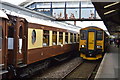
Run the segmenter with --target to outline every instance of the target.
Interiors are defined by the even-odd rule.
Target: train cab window
[[[68,33],[66,31],[65,36],[65,44],[69,43],[68,42]]]
[[[43,47],[49,46],[49,31],[48,30],[44,30],[43,33]]]
[[[76,34],[74,34],[74,42],[76,42]]]
[[[63,32],[59,32],[59,43],[60,45],[63,44]]]
[[[97,31],[97,40],[102,40],[103,38],[103,31]]]
[[[57,45],[57,32],[55,31],[53,31],[52,37],[53,45]]]
[[[72,44],[73,40],[73,33],[70,33],[70,41]]]
[[[87,34],[85,30],[81,30],[83,31],[80,31],[80,36],[81,40],[85,40],[87,36],[86,34]]]
[[[34,29],[32,32],[32,44],[34,44],[36,40],[36,31]]]

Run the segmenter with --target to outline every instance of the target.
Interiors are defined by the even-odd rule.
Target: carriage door
[[[16,64],[21,67],[26,64],[26,60],[27,48],[27,44],[26,40],[27,42],[26,37],[27,36],[26,32],[27,34],[26,29],[27,31],[26,26],[27,28],[26,21],[23,19],[19,19],[18,17],[17,22],[17,29],[16,27],[17,31],[16,42],[15,43],[16,45],[15,46],[17,47],[16,51],[17,51],[16,55],[17,53],[16,58]]]
[[[1,70],[3,71],[0,70],[0,75],[6,73],[7,73],[7,69],[6,71],[7,67],[7,24],[6,26],[7,21],[4,19],[0,19],[0,69],[3,69]]]
[[[95,32],[88,32],[88,50],[94,50],[95,40]]]

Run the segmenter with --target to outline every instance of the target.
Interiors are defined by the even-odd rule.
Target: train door
[[[95,42],[95,32],[88,32],[88,50],[94,50]]]
[[[0,17],[0,69],[3,71],[0,71],[0,75],[8,72],[7,69],[7,27],[6,23],[7,25],[7,20],[5,19],[1,19]]]
[[[26,66],[27,61],[26,57],[27,59],[27,24],[26,20],[21,18],[17,18],[17,22],[15,30],[16,30],[15,37],[14,36],[15,40],[14,42],[15,44],[14,45],[15,51],[14,51],[16,55],[15,58],[16,56],[16,66],[21,67]]]

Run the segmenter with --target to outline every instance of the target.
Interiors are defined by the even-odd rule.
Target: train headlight
[[[97,46],[97,48],[102,48],[102,46]]]
[[[85,47],[85,45],[81,45],[81,47]]]

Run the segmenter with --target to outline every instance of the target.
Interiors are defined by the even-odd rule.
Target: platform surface
[[[118,48],[114,46],[116,45],[113,44],[109,46],[109,50],[104,56],[99,68],[97,73],[95,77],[95,80],[105,78],[103,79],[107,78],[112,79],[116,79],[117,78],[118,80],[118,72],[120,68],[119,66],[118,68],[118,57],[120,54],[120,47]]]

